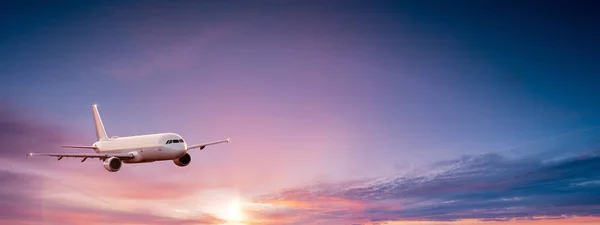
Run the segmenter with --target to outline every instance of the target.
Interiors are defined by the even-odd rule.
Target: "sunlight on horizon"
[[[243,214],[241,210],[240,203],[238,199],[232,199],[231,203],[228,205],[226,218],[225,219],[229,221],[239,222],[243,220],[244,218]]]

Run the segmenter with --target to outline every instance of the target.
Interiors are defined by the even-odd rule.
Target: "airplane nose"
[[[187,151],[187,147],[185,146],[178,146],[180,147],[176,147],[172,149],[173,153],[176,153],[174,154],[178,156],[176,157],[180,157],[184,155]]]

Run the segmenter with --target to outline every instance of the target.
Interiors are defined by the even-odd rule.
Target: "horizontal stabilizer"
[[[67,148],[73,148],[88,149],[97,149],[97,147],[93,146],[85,146],[69,145],[63,145],[60,147]]]

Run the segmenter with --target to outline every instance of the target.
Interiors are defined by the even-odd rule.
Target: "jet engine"
[[[173,161],[175,164],[181,167],[187,166],[191,161],[191,156],[187,153],[181,157],[174,160]]]
[[[110,172],[118,172],[122,165],[122,161],[118,158],[114,157],[110,157],[110,158],[105,159],[103,163],[105,169]]]

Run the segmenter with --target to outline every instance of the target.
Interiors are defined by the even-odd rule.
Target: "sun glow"
[[[244,216],[243,215],[240,202],[236,199],[233,199],[229,205],[228,205],[226,217],[225,219],[229,221],[236,222],[242,221]]]

